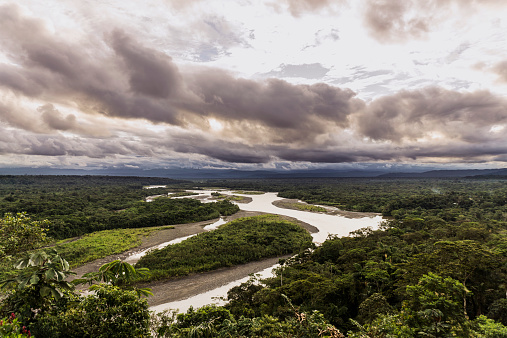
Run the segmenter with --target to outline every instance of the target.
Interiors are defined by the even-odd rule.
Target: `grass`
[[[169,193],[168,197],[170,198],[174,197],[178,197],[189,196],[198,195],[198,193],[188,192],[172,192],[174,193]]]
[[[252,195],[261,195],[265,194],[265,192],[255,191],[233,191],[233,193],[241,194]]]
[[[118,254],[140,245],[143,238],[156,231],[175,227],[170,226],[164,226],[162,227],[141,228],[133,229],[119,229],[99,231],[81,236],[77,238],[63,240],[56,243],[55,247],[60,254],[68,261],[72,268],[97,259],[103,258],[110,255]]]
[[[328,211],[326,209],[322,207],[309,204],[293,203],[291,203],[290,206],[292,208],[303,211],[318,212],[324,212]]]

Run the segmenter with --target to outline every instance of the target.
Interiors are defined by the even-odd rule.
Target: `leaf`
[[[21,289],[25,288],[26,284],[30,281],[30,278],[25,278],[27,279],[22,280],[20,284],[18,286],[19,289]]]
[[[55,279],[56,273],[57,272],[53,269],[51,268],[47,270],[45,274],[46,278],[46,279],[51,280],[51,279]]]
[[[69,270],[69,264],[66,260],[62,258],[61,261],[62,265],[64,270]]]
[[[14,266],[15,269],[23,269],[27,267],[28,265],[29,260],[25,258],[26,259],[22,259],[16,262],[16,264]]]
[[[51,288],[50,288],[46,286],[42,286],[40,290],[40,294],[42,297],[46,297],[50,295],[51,293]]]
[[[30,282],[32,285],[36,285],[39,281],[40,279],[38,275],[33,275],[30,280]]]
[[[51,293],[56,300],[57,298],[57,300],[61,298],[63,294],[61,291],[55,288],[51,288]]]

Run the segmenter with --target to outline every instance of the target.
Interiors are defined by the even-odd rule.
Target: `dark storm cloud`
[[[181,77],[176,66],[172,63],[172,59],[165,54],[157,51],[148,51],[136,43],[129,37],[121,31],[114,31],[111,37],[112,42],[111,44],[117,54],[122,58],[125,63],[124,69],[129,73],[129,81],[130,87],[133,92],[159,98],[167,98],[176,93],[181,81]]]
[[[200,100],[196,104],[187,108],[224,119],[257,121],[274,128],[292,128],[297,129],[301,126],[317,126],[314,121],[326,121],[335,125],[347,125],[347,117],[354,109],[355,104],[360,104],[359,100],[354,99],[355,93],[350,90],[344,90],[321,83],[312,85],[293,85],[285,81],[276,79],[270,79],[263,81],[255,81],[235,78],[224,72],[218,70],[200,71],[188,78],[188,87]]]
[[[404,140],[414,140],[424,136],[427,132],[436,131],[451,139],[456,139],[473,141],[472,135],[478,136],[482,132],[488,132],[492,125],[499,124],[507,122],[507,101],[486,91],[468,92],[462,93],[435,87],[431,87],[416,91],[403,91],[393,95],[380,98],[370,103],[363,113],[357,115],[358,131],[365,136],[373,140],[391,141],[398,142]]]
[[[267,163],[272,158],[266,152],[258,148],[239,143],[230,142],[199,136],[180,135],[175,141],[174,151],[181,153],[199,154],[208,156],[225,162],[238,163]]]

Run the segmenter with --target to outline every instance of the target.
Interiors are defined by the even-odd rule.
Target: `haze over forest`
[[[212,1],[192,0],[153,0],[138,2],[4,0],[0,6],[0,168],[106,169],[223,168],[251,170],[282,169],[402,170],[408,168],[502,168],[507,166],[507,97],[507,2],[499,0],[357,0]]]

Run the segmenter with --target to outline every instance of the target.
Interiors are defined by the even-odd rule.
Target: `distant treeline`
[[[191,186],[190,182],[173,180],[165,178],[81,176],[0,176],[0,214],[22,212],[26,212],[34,219],[47,219],[52,222],[48,235],[54,238],[61,239],[101,230],[121,228],[136,228],[200,221],[234,213],[240,208],[227,201],[204,204],[192,199],[157,199],[149,203],[143,201],[149,195],[165,194],[169,191],[180,191]],[[169,188],[142,189],[146,185],[167,185]]]
[[[300,179],[240,180],[214,180],[206,183],[215,186],[224,186],[235,189],[246,189],[266,191],[277,191],[280,197],[303,200],[308,203],[334,206],[346,210],[365,212],[377,212],[387,216],[402,218],[409,214],[438,216],[447,221],[458,220],[462,214],[473,220],[490,219],[501,221],[507,221],[507,180],[479,179],[452,179],[418,178],[410,179],[388,178],[383,179],[375,178],[323,178],[307,179]]]

